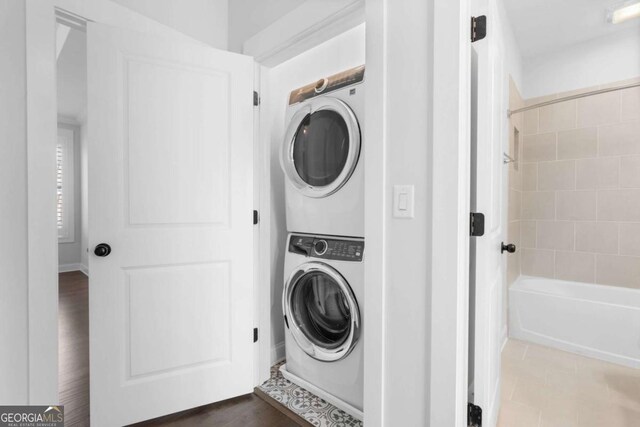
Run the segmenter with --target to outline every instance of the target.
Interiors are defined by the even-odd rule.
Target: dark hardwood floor
[[[59,278],[59,387],[60,403],[64,406],[66,426],[89,426],[89,330],[88,307],[88,279],[82,272],[78,272],[60,273]]]
[[[89,331],[88,308],[88,279],[82,272],[71,272],[59,274],[59,386],[60,400],[65,410],[65,426],[89,426]],[[294,427],[304,424],[296,422],[254,394],[242,396],[137,424],[135,426],[201,426],[224,427]]]
[[[159,426],[185,427],[190,426],[237,427],[297,427],[303,424],[294,421],[254,394],[248,394],[239,397],[174,414],[141,423],[135,424],[136,427]]]

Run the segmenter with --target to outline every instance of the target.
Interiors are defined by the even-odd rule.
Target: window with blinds
[[[56,217],[58,233],[58,241],[62,243],[73,242],[75,225],[74,220],[74,164],[73,160],[74,156],[73,149],[74,133],[73,129],[62,127],[58,127],[58,139],[56,147]]]
[[[57,224],[58,230],[62,229],[64,224],[63,217],[64,208],[63,203],[63,149],[62,145],[58,143],[56,147],[56,200],[57,204],[56,208],[57,214]]]

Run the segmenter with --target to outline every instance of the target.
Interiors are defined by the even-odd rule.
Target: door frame
[[[275,66],[366,21],[366,68],[367,98],[364,159],[365,165],[365,238],[368,246],[365,268],[365,303],[363,314],[367,325],[364,329],[365,354],[364,421],[367,426],[376,427],[386,425],[467,425],[467,405],[469,229],[469,131],[470,85],[468,75],[470,64],[470,1],[432,0],[427,8],[423,0],[350,0],[340,4],[322,5],[306,2],[245,42],[243,52],[255,55],[265,67]],[[412,56],[423,72],[433,101],[425,103],[418,95],[407,103],[420,112],[431,129],[425,134],[415,134],[418,146],[410,147],[423,159],[421,167],[410,171],[394,162],[389,153],[395,151],[396,140],[407,140],[402,115],[390,117],[389,111],[398,110],[398,93],[422,92],[425,87],[403,78],[406,43],[409,39],[414,41],[411,48]],[[393,252],[403,252],[405,245],[394,238],[398,221],[390,216],[391,182],[406,183],[407,179],[433,183],[425,201],[421,200],[415,222],[405,222],[406,226],[421,227],[420,220],[429,222],[428,238],[418,244],[420,252],[405,252],[399,257]],[[407,306],[398,304],[400,297],[412,302],[410,309],[428,312],[420,335],[406,336],[406,332],[395,328],[392,319],[405,319]],[[427,263],[427,284],[420,282],[403,283],[403,291],[393,286],[400,269]],[[405,375],[427,389],[407,397],[405,384],[397,379]],[[418,19],[426,18],[426,25],[406,26],[400,31],[389,23],[415,22],[412,10],[419,10]],[[401,363],[407,354],[421,354],[426,366],[417,367]],[[312,20],[312,29],[301,27],[301,17]],[[407,338],[399,345],[391,339],[393,335]],[[262,146],[269,146],[271,138],[265,133]],[[425,156],[422,146],[431,144],[431,152]],[[427,171],[426,176],[407,175],[407,173]],[[411,299],[414,291],[427,300]],[[417,27],[433,29],[414,34]],[[425,296],[422,289],[430,286],[430,294]]]
[[[365,269],[365,371],[364,422],[371,427],[390,425],[422,425],[463,427],[467,425],[467,375],[469,239],[469,134],[470,0],[453,1],[445,0],[420,1],[366,0],[366,43],[367,79],[368,89],[365,133],[365,180],[368,186],[365,196],[365,238],[369,249]],[[393,185],[414,183],[416,192],[415,219],[411,221],[392,218]],[[413,160],[418,159],[419,167],[398,162],[398,151],[408,150]],[[406,78],[408,60],[420,76]],[[407,312],[415,317],[409,328]],[[412,40],[411,49],[407,49],[406,40]],[[422,358],[423,367],[413,363]],[[413,393],[406,393],[409,382]],[[425,323],[416,326],[415,318]]]
[[[433,16],[433,89],[434,99],[432,105],[433,146],[432,245],[432,284],[431,365],[430,426],[453,425],[457,427],[467,427],[469,314],[470,180],[470,123],[471,88],[469,74],[471,67],[470,0],[452,2],[448,0],[434,0]]]
[[[81,22],[93,21],[162,37],[170,35],[187,43],[204,43],[109,0],[26,0],[26,28],[27,174],[28,286],[29,404],[49,404],[58,402],[58,266],[57,229],[55,221],[55,194],[52,184],[55,180],[55,140],[57,132],[56,57],[56,35],[55,24],[59,9]],[[264,179],[254,186],[254,206],[262,215],[261,221],[254,228],[254,252],[257,263],[254,276],[254,326],[259,328],[260,338],[254,349],[254,382],[257,385],[269,377],[270,351],[269,339],[271,326],[269,310],[262,307],[270,307],[270,293],[264,291],[270,276],[269,252],[263,249],[270,246],[269,214],[270,210],[270,179]],[[254,138],[254,176],[271,176],[263,168],[268,165],[268,150],[260,146],[258,138]],[[254,75],[254,87],[258,90],[260,75]],[[254,123],[259,123],[259,109],[255,109]]]

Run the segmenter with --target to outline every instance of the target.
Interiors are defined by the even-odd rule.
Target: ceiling
[[[600,0],[504,0],[503,2],[523,58],[528,58],[560,50],[574,44],[636,28],[640,38],[640,19],[635,19],[619,24],[611,24],[606,21],[607,9],[613,5],[619,5],[622,1]]]
[[[69,33],[63,48],[57,61],[58,114],[66,117],[75,119],[84,114],[86,103],[86,34],[73,28]]]
[[[229,50],[236,52],[242,52],[243,43],[250,38],[302,4],[305,0],[231,0],[229,3]]]
[[[230,5],[238,0],[110,0],[150,18],[216,48],[227,49],[228,29],[228,12]]]

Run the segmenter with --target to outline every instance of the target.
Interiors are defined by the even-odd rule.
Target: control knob
[[[317,255],[322,255],[327,252],[328,245],[326,241],[327,240],[317,240],[314,244],[314,249]]]
[[[327,88],[329,81],[327,78],[323,78],[319,80],[318,80],[316,84],[314,89],[316,94],[318,94],[322,92]]]

